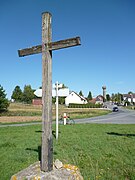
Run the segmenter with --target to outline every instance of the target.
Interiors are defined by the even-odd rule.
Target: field
[[[15,103],[11,103],[8,109],[8,112],[0,114],[0,123],[17,122],[41,121],[41,106],[36,106],[23,104]],[[70,116],[70,117],[74,119],[79,118],[85,118],[102,115],[110,113],[109,112],[108,110],[100,109],[81,109],[66,108],[65,106],[59,105],[59,117],[65,113]],[[56,119],[55,115],[56,109],[55,111],[55,107],[53,104],[52,113],[52,117],[54,121]]]
[[[58,158],[60,160],[64,163],[69,163],[78,166],[85,180],[95,180],[99,179],[104,180],[135,180],[135,125],[124,125],[86,124],[76,125],[68,125],[66,126],[60,125],[59,134],[59,139],[57,143],[54,136],[54,160]],[[35,126],[15,127],[0,128],[0,135],[1,139],[0,144],[0,179],[4,180],[8,180],[15,173],[27,167],[31,164],[39,160],[40,160],[41,138],[41,125],[33,125]],[[55,126],[53,126],[53,130],[55,131]]]
[[[85,180],[135,180],[135,125],[131,125],[91,124],[77,124],[73,125],[65,125],[67,126],[59,125],[59,139],[56,143],[55,134],[55,125],[53,125],[53,146],[54,160],[58,158],[60,160],[65,164],[69,163],[78,166]],[[32,126],[12,127],[4,127],[0,128],[0,138],[1,136],[0,145],[0,179],[4,180],[8,180],[12,175],[25,168],[36,161],[40,160],[41,142],[41,125],[30,125]],[[41,106],[36,106],[20,104],[11,104],[7,113],[1,114],[0,119],[1,124],[5,123],[33,121],[41,121]],[[66,112],[70,117],[74,119],[79,118],[90,117],[102,115],[109,113],[109,110],[89,109],[70,109],[60,106],[59,112],[59,116]],[[53,106],[53,118],[55,121],[55,106]]]

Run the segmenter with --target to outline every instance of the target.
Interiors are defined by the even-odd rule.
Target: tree
[[[131,91],[129,91],[128,94],[133,94],[133,92]]]
[[[5,91],[1,85],[0,86],[0,112],[4,111],[5,109],[6,111],[9,105],[8,99],[6,99],[6,96]]]
[[[16,86],[12,94],[11,98],[13,99],[17,102],[21,102],[22,100],[22,98],[23,94],[21,88],[20,90],[20,86]]]
[[[115,100],[115,96],[113,92],[111,98],[112,102],[116,101]]]
[[[32,102],[33,97],[34,99],[34,93],[30,85],[26,85],[24,86],[23,97],[22,98],[23,102],[28,103],[26,104],[31,104]]]
[[[117,94],[112,94],[112,98],[111,96],[112,102],[114,102],[120,104],[121,104],[121,103],[123,100],[123,95],[119,93],[115,93]]]
[[[59,104],[65,104],[65,97],[59,97]]]
[[[117,103],[120,104],[121,104],[122,100],[122,94],[118,93],[117,96]]]
[[[79,93],[80,96],[83,96],[82,89]]]
[[[64,84],[62,84],[62,88],[69,88]]]
[[[92,100],[92,94],[90,90],[89,93],[87,97],[88,100]]]
[[[109,94],[106,94],[106,100],[109,101],[111,100],[111,98]]]

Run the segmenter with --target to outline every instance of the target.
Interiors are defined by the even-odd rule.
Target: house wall
[[[42,99],[33,99],[32,102],[33,105],[42,105]]]
[[[73,92],[70,94],[70,95],[65,98],[65,105],[67,105],[68,107],[69,103],[81,104],[83,104],[87,103],[78,96],[78,95]]]
[[[128,99],[125,97],[124,98],[125,101],[127,99],[129,101],[127,102],[131,102],[131,98],[128,98]],[[133,102],[135,103],[135,98],[133,98]]]

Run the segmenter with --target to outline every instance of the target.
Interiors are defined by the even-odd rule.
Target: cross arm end
[[[18,50],[18,55],[19,57],[23,57],[22,53],[21,55],[21,50]]]
[[[81,45],[81,40],[79,36],[77,37],[76,38],[77,44],[80,45]]]

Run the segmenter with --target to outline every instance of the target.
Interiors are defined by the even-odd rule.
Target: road
[[[113,124],[135,124],[135,112],[134,110],[130,110],[120,107],[119,106],[119,111],[117,112],[113,112],[107,115],[96,117],[84,119],[80,119],[76,120],[76,123],[106,123],[110,124],[108,123]]]
[[[89,118],[83,119],[76,119],[75,122],[77,124],[92,123],[96,123],[100,124],[98,123],[106,124],[104,123],[111,124],[135,124],[135,110],[130,110],[120,107],[119,106],[119,111],[117,112],[111,112],[110,114],[96,117]],[[31,125],[42,124],[39,122],[35,122],[33,123],[28,123],[18,124],[14,124],[0,125],[0,127],[17,126],[26,126]]]

